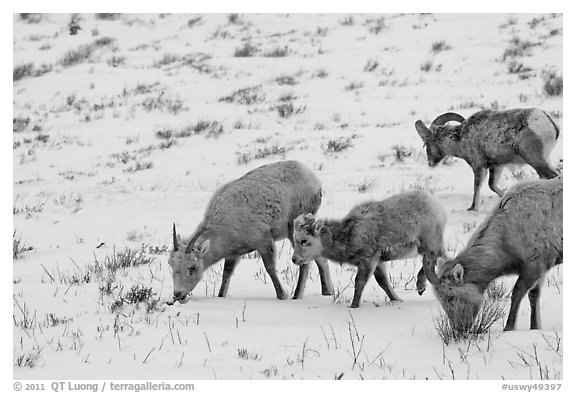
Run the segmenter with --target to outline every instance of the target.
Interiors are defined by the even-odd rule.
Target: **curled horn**
[[[452,112],[448,112],[439,116],[432,122],[431,127],[445,125],[447,122],[452,121],[456,121],[460,123],[462,123],[465,119],[464,117],[459,114]]]
[[[185,250],[185,254],[189,254],[193,251],[195,247],[195,243],[196,239],[192,238],[194,239],[191,239],[187,246]]]
[[[174,222],[173,227],[173,243],[174,251],[178,251],[178,243],[175,224]]]
[[[203,231],[202,228],[199,228],[192,238],[190,240],[185,250],[186,255],[187,254],[190,254],[194,249],[196,246],[196,242],[198,238],[199,238]]]

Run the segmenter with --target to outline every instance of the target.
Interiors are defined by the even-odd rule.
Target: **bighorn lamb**
[[[175,224],[173,230],[173,244],[174,248],[169,257],[169,263],[172,269],[173,283],[173,301],[183,301],[201,279],[205,269],[223,258],[225,260],[219,297],[226,297],[231,276],[241,256],[255,250],[261,255],[266,270],[272,280],[278,299],[286,299],[287,295],[282,286],[276,272],[276,250],[275,241],[287,238],[292,242],[293,222],[298,215],[309,213],[315,214],[320,206],[322,197],[321,183],[314,173],[302,163],[295,161],[283,161],[258,167],[236,180],[229,182],[216,191],[212,197],[205,212],[203,220],[187,242],[183,242],[176,233]],[[317,257],[316,262],[319,269],[323,295],[331,295],[333,291],[327,261]],[[294,298],[302,297],[310,267],[302,266],[300,270]]]
[[[377,282],[391,300],[401,300],[391,287],[386,270],[386,264],[382,262],[412,257],[419,254],[423,256],[423,264],[436,261],[438,257],[444,255],[443,234],[446,222],[446,213],[438,200],[429,193],[422,191],[410,191],[379,201],[371,201],[356,206],[341,220],[318,220],[311,214],[302,214],[294,221],[294,251],[292,262],[301,266],[314,258],[325,257],[335,262],[351,264],[358,267],[355,283],[354,295],[351,308],[358,307],[365,284],[373,273]],[[426,288],[426,273],[421,269],[418,274],[417,288],[420,295]]]
[[[434,287],[436,293],[454,328],[465,329],[471,325],[480,308],[484,298],[483,294],[491,282],[502,275],[519,274],[518,279],[513,289],[509,316],[504,330],[514,330],[519,304],[527,291],[531,309],[530,329],[540,329],[540,322],[539,301],[542,281],[547,271],[554,266],[563,263],[563,181],[561,177],[550,180],[544,180],[517,185],[507,192],[493,211],[485,220],[473,235],[465,248],[453,259],[445,262],[439,259],[437,268],[439,278],[432,265],[425,265],[427,277]]]
[[[484,110],[474,114],[467,119],[456,113],[446,113],[433,120],[429,130],[420,119],[415,124],[416,129],[425,144],[429,166],[436,166],[445,156],[453,156],[464,159],[472,168],[474,175],[474,195],[472,204],[468,210],[476,210],[478,206],[480,188],[485,178],[487,170],[489,170],[489,188],[501,197],[504,192],[498,188],[497,183],[504,167],[510,164],[528,164],[534,168],[542,180],[557,177],[558,173],[549,162],[549,156],[559,136],[559,129],[549,116],[543,110],[533,109],[516,109],[501,111]],[[462,124],[453,125],[445,124],[454,120]]]

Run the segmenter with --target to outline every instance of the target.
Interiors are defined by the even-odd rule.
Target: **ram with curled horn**
[[[468,210],[478,210],[481,185],[489,171],[489,188],[501,197],[504,193],[497,184],[504,168],[510,165],[528,164],[534,168],[541,179],[549,179],[558,176],[556,169],[550,164],[549,157],[559,137],[559,129],[547,113],[539,109],[531,108],[529,109],[514,109],[502,111],[483,110],[472,115],[466,119],[459,114],[450,112],[437,117],[429,128],[420,120],[416,121],[415,127],[425,146],[429,165],[433,168],[446,157],[451,156],[463,159],[471,166],[474,174],[474,194],[472,203]],[[455,121],[459,124],[449,124]]]

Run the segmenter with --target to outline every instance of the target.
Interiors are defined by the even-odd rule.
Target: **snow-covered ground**
[[[14,140],[13,157],[14,241],[25,248],[13,262],[13,349],[15,378],[308,379],[563,379],[562,267],[550,270],[542,295],[542,330],[530,332],[528,299],[522,303],[516,331],[503,333],[503,321],[482,339],[444,345],[433,324],[441,309],[431,289],[418,297],[413,277],[420,267],[420,258],[392,262],[388,271],[403,303],[391,303],[373,279],[368,283],[360,309],[349,310],[355,272],[350,266],[329,265],[337,296],[322,296],[316,267],[312,271],[304,299],[279,301],[258,255],[245,256],[236,270],[227,298],[217,298],[222,262],[206,272],[189,303],[168,306],[160,304],[171,297],[172,281],[167,259],[173,222],[184,236],[194,232],[210,197],[217,187],[260,165],[283,159],[298,159],[315,170],[324,185],[324,197],[319,217],[340,217],[361,200],[380,199],[411,188],[427,189],[440,198],[449,214],[445,243],[451,256],[459,251],[498,199],[484,184],[478,213],[465,211],[472,199],[472,172],[466,163],[455,158],[431,169],[413,123],[420,118],[427,124],[438,114],[453,110],[467,116],[483,108],[539,107],[550,113],[563,132],[562,97],[544,93],[544,74],[555,71],[562,76],[562,15],[449,14],[403,15],[242,15],[126,14],[104,19],[91,14],[80,16],[78,34],[69,35],[71,15],[50,14],[41,18],[14,16]],[[128,249],[147,262],[137,267],[120,268],[112,278],[88,268]],[[286,240],[278,244],[278,271],[286,290],[294,288],[298,269],[290,262],[291,248]],[[525,167],[502,177],[503,186],[536,176],[532,168]],[[555,166],[563,156],[562,133],[551,158]],[[131,291],[148,302],[118,305]],[[328,151],[335,141],[346,147],[341,151]],[[507,289],[512,289],[514,277],[501,279]]]

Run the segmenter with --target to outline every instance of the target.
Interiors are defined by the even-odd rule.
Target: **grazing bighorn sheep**
[[[445,262],[439,259],[436,275],[433,265],[425,265],[426,274],[453,326],[458,329],[465,329],[471,325],[480,308],[484,298],[483,294],[491,282],[502,275],[518,274],[518,279],[513,289],[509,316],[504,330],[514,330],[520,302],[527,292],[531,308],[530,329],[540,329],[540,320],[539,301],[542,281],[547,271],[554,266],[563,263],[563,181],[560,177],[555,179],[520,184],[510,190],[472,236],[466,247],[453,259]]]
[[[464,159],[472,168],[474,175],[474,195],[472,204],[468,210],[476,210],[478,206],[479,190],[489,169],[489,188],[501,197],[504,192],[498,188],[497,183],[504,167],[510,164],[528,164],[534,168],[542,180],[557,177],[558,173],[549,162],[549,156],[559,136],[559,129],[549,116],[543,110],[533,109],[516,109],[501,111],[486,110],[475,113],[467,119],[456,113],[445,113],[434,120],[428,129],[420,119],[415,124],[416,130],[424,142],[427,152],[428,162],[431,167],[436,166],[445,156],[453,156]],[[445,124],[454,120],[462,124],[453,125]]]
[[[294,221],[294,253],[292,261],[300,266],[318,257],[325,257],[335,262],[351,264],[358,267],[355,283],[354,295],[351,308],[358,307],[365,284],[373,273],[377,282],[391,300],[401,300],[390,285],[384,262],[412,257],[419,254],[423,256],[423,264],[431,263],[444,254],[443,235],[446,222],[446,213],[438,200],[426,191],[410,191],[379,201],[371,201],[356,206],[341,220],[318,220],[311,214],[302,214]],[[425,290],[426,282],[425,272],[422,268],[418,273],[417,286],[420,295]]]
[[[258,167],[239,178],[226,184],[217,190],[212,197],[205,212],[203,220],[195,232],[187,242],[183,242],[176,233],[175,224],[173,230],[173,248],[168,261],[172,269],[173,283],[173,301],[184,300],[201,279],[205,269],[223,258],[225,259],[222,281],[218,297],[226,297],[230,279],[241,255],[257,250],[261,256],[266,270],[272,280],[278,299],[286,299],[287,295],[282,286],[276,272],[276,250],[275,241],[288,238],[292,244],[293,221],[298,215],[308,213],[315,214],[320,206],[322,197],[321,183],[314,173],[302,163],[295,161],[284,161]],[[319,270],[323,295],[331,295],[333,291],[327,261],[322,258],[316,258]],[[309,266],[301,266],[294,298],[302,297],[308,274]]]

